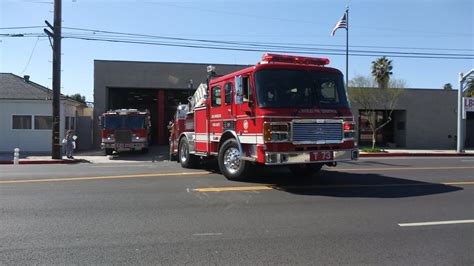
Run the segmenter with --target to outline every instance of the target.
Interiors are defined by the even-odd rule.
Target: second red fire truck
[[[136,151],[147,152],[150,141],[150,114],[148,110],[140,111],[136,109],[118,109],[116,110],[111,110],[102,114],[100,118],[101,134],[101,147],[105,152],[106,156],[125,151]]]
[[[247,176],[252,166],[256,164],[271,166],[286,165],[297,175],[309,175],[315,173],[324,165],[335,166],[338,161],[349,161],[358,159],[358,151],[354,138],[354,123],[343,80],[343,75],[339,70],[328,67],[329,59],[285,55],[265,54],[259,63],[254,66],[220,77],[215,77],[213,67],[208,67],[209,76],[207,84],[201,84],[187,104],[179,105],[175,117],[170,126],[170,155],[184,167],[189,168],[195,166],[202,158],[217,157],[220,172],[231,180],[242,180]]]

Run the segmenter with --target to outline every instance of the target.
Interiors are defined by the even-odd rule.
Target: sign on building
[[[464,100],[464,108],[465,112],[474,112],[474,97],[470,97],[470,98],[465,97]]]

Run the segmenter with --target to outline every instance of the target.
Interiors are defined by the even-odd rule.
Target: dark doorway
[[[465,137],[466,135],[465,142],[465,148],[474,148],[474,112],[467,112],[466,114],[466,118]]]
[[[385,123],[388,119],[389,111],[383,110],[377,110],[371,113],[364,110],[359,110],[359,145],[364,146],[372,146],[372,129],[371,131],[369,120],[377,127]],[[395,144],[395,132],[394,113],[392,113],[392,120],[387,124],[377,131],[376,136],[376,145],[384,147],[390,146]],[[397,125],[397,129],[404,129],[404,124],[399,124],[401,125]]]
[[[108,110],[123,109],[130,109],[130,108],[142,110],[146,109],[150,111],[151,121],[151,145],[162,144],[167,144],[169,135],[167,127],[168,121],[171,120],[179,103],[187,103],[187,99],[190,94],[190,90],[171,90],[149,89],[125,88],[109,88],[108,92]]]

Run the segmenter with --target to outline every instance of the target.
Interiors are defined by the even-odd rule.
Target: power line
[[[195,39],[175,37],[171,37],[152,35],[120,32],[89,29],[76,28],[68,27],[64,27],[67,29],[85,31],[96,33],[102,33],[122,35],[140,37],[144,37],[151,38],[172,40],[183,41],[188,41],[210,43],[233,44],[242,45],[242,44],[254,46],[265,47],[272,47],[287,49],[285,48],[298,49],[312,49],[316,48],[323,50],[330,51],[331,49],[317,47],[322,45],[314,44],[312,47],[290,46],[281,45],[277,43],[273,43],[274,45],[269,45],[269,43],[250,42],[230,41],[209,40],[205,39]],[[443,55],[452,56],[470,56],[472,55],[460,54],[451,54],[429,53],[404,52],[388,51],[362,51],[352,50],[352,52],[370,52],[377,53],[394,54],[433,55],[439,56]],[[383,49],[389,47],[365,46],[367,48]],[[406,47],[403,49],[428,49],[426,48],[412,48]],[[330,45],[323,45],[324,46],[332,46]],[[357,46],[351,46],[354,47],[359,47]]]
[[[20,74],[21,75],[26,71],[31,61],[32,57],[34,53],[38,43],[40,39],[40,37],[37,37],[37,39],[30,55],[26,65],[23,70]]]
[[[94,41],[111,42],[118,43],[141,44],[145,45],[168,46],[174,47],[195,48],[205,49],[228,50],[238,51],[255,52],[267,52],[288,53],[292,53],[309,54],[313,55],[317,54],[332,55],[345,55],[341,52],[332,52],[310,51],[306,51],[275,49],[245,48],[233,47],[217,46],[207,45],[191,44],[169,43],[157,42],[143,41],[120,39],[94,37],[64,36],[64,38],[83,40]],[[470,57],[466,56],[463,57],[459,56],[433,56],[411,55],[391,55],[391,57],[406,58],[433,59],[457,59],[461,60],[474,59],[474,57]],[[351,54],[351,56],[379,56],[384,54],[357,53],[359,54]]]
[[[103,41],[108,42],[163,46],[193,48],[208,49],[243,51],[266,52],[294,53],[311,54],[342,55],[342,49],[320,47],[316,45],[306,46],[272,44],[259,42],[226,41],[172,37],[152,35],[90,29],[63,27],[67,29],[89,32],[84,34],[72,33],[63,34],[63,38],[96,41]],[[470,59],[474,59],[474,54],[458,53],[430,53],[377,50],[354,50],[350,50],[352,56],[385,56],[405,58],[420,58],[443,59],[459,59],[463,60]],[[43,34],[26,33],[16,35],[6,34],[6,37],[47,37]],[[376,46],[372,46],[376,49],[383,49]],[[0,34],[0,36],[5,36],[5,34]]]
[[[4,30],[19,29],[25,29],[40,28],[44,28],[44,26],[21,26],[19,27],[0,27],[0,30]]]

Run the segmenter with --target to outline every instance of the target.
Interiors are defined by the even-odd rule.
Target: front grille
[[[294,142],[315,143],[337,143],[342,141],[343,137],[343,132],[342,123],[308,123],[294,122],[292,129],[292,138]]]
[[[116,143],[131,143],[132,133],[130,130],[118,130],[116,131],[115,132],[115,137]]]

